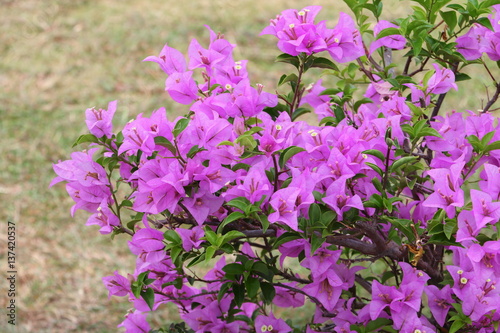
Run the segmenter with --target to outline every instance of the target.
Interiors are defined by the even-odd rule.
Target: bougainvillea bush
[[[320,6],[283,10],[261,33],[277,40],[277,61],[289,64],[290,72],[278,78],[274,94],[249,81],[246,61],[233,58],[234,45],[207,27],[211,36],[207,44],[192,40],[186,56],[167,44],[158,55],[144,59],[158,64],[166,75],[165,89],[172,100],[185,106],[186,116],[168,119],[165,108],[139,115],[118,132],[111,127],[118,102],[112,101],[106,109],[90,108],[84,113],[90,133],[80,136],[75,144],[89,146],[53,166],[57,175],[52,184],[63,181],[74,203],[71,213],[81,209],[91,214],[86,225],[99,225],[101,234],[116,236],[116,242],[126,238],[131,252],[137,256],[135,272],[112,272],[102,279],[111,296],[122,296],[134,306],[119,326],[132,333],[152,330],[147,320],[148,312],[166,313],[166,303],[176,304],[182,323],[167,324],[154,332],[274,332],[412,332],[497,332],[500,321],[500,150],[499,121],[493,114],[500,91],[500,77],[496,62],[500,60],[500,1],[468,1],[450,4],[448,0],[414,0],[411,15],[391,21],[382,20],[383,4],[380,0],[345,0],[354,15],[340,13],[336,26],[316,19]],[[474,110],[444,109],[442,103],[451,89],[466,95],[459,82],[470,79],[470,75],[485,76],[489,81]]]

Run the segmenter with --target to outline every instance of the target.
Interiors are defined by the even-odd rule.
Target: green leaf
[[[226,265],[221,269],[228,274],[239,275],[243,274],[245,271],[244,267],[242,264],[238,263],[231,263]]]
[[[191,262],[189,262],[187,266],[188,268],[198,264],[201,262],[203,262],[205,259],[206,254],[204,253],[202,253],[194,258]]]
[[[260,283],[259,279],[251,276],[250,276],[246,279],[245,284],[245,289],[246,287],[248,297],[252,299],[256,296],[258,292],[260,287]]]
[[[266,107],[262,110],[265,112],[270,115],[273,120],[276,120],[282,112],[288,112],[290,108],[288,105],[281,103],[277,103],[279,104],[273,107]]]
[[[465,326],[466,323],[459,319],[458,319],[454,321],[450,328],[449,333],[454,333],[456,332],[464,326]]]
[[[78,138],[75,142],[72,147],[74,148],[76,146],[83,143],[98,143],[99,141],[97,137],[95,135],[91,134],[85,134],[78,137]]]
[[[452,236],[458,229],[456,220],[448,219],[445,223],[443,227],[444,234],[445,234],[447,238],[451,240],[452,238]]]
[[[300,65],[300,62],[297,56],[293,56],[285,53],[283,53],[276,58],[276,62],[279,62],[288,63],[292,65],[298,69]]]
[[[357,0],[344,0],[344,1],[349,7],[352,10],[356,17],[358,17],[360,14],[363,7],[360,4],[364,3]]]
[[[212,245],[216,245],[218,242],[218,238],[219,236],[208,227],[205,227],[205,236],[200,239],[203,239],[209,241]]]
[[[317,233],[312,233],[311,238],[311,257],[320,246],[324,243],[326,239],[322,237],[317,235]]]
[[[440,11],[441,16],[450,30],[451,31],[453,31],[457,24],[457,19],[456,12],[454,11],[448,11],[446,12]]]
[[[176,263],[176,261],[178,257],[183,250],[184,249],[180,246],[175,246],[170,249],[170,255],[172,262]]]
[[[469,142],[473,148],[475,152],[481,152],[483,151],[485,147],[482,146],[481,142],[477,136],[473,135],[468,135],[470,136],[466,136],[466,138]]]
[[[394,207],[393,206],[389,200],[385,197],[383,197],[382,200],[384,209],[385,209],[390,213],[392,213]]]
[[[250,169],[250,165],[243,163],[239,163],[235,164],[232,168],[233,172],[238,170],[243,169],[247,171]]]
[[[206,262],[210,261],[213,257],[216,251],[216,247],[214,246],[210,246],[206,248],[205,253],[205,259],[204,257],[205,262]]]
[[[341,89],[335,88],[329,88],[324,90],[318,95],[322,96],[323,95],[327,95],[331,96],[332,95],[336,95],[342,91]]]
[[[455,76],[455,82],[466,81],[466,80],[470,80],[471,78],[470,76],[464,73],[457,73]]]
[[[272,304],[272,302],[275,296],[275,290],[274,286],[270,283],[262,281],[261,280],[260,285],[262,291],[264,302],[267,304]]]
[[[223,146],[225,145],[230,146],[234,146],[234,143],[230,141],[226,141],[228,140],[220,142],[217,146]]]
[[[334,219],[336,217],[336,213],[331,210],[326,210],[328,211],[322,212],[321,219],[321,224],[325,225],[326,226],[330,224]]]
[[[492,31],[494,31],[493,27],[490,21],[487,17],[481,17],[477,19],[476,22]]]
[[[374,332],[379,329],[383,327],[384,326],[389,325],[393,322],[389,319],[385,318],[377,318],[379,319],[369,321],[367,325],[366,326],[367,331],[370,332]]]
[[[381,160],[383,162],[385,161],[385,157],[383,153],[381,151],[374,149],[370,149],[362,152],[362,154],[365,154],[374,156]]]
[[[406,33],[409,37],[410,32],[411,34],[412,32],[414,37],[418,36],[425,39],[428,35],[428,30],[433,28],[433,24],[429,23],[426,18],[421,18],[423,19],[417,19],[413,21],[412,21],[408,24]],[[423,13],[424,17],[427,14]]]
[[[366,330],[367,329],[363,326],[362,326],[351,324],[350,326],[350,330],[352,330],[358,333],[367,333]]]
[[[231,288],[233,283],[231,282],[225,282],[220,288],[220,290],[218,294],[217,298],[219,302],[221,301],[223,297],[227,295],[229,288]]]
[[[441,138],[442,137],[435,129],[430,127],[425,127],[427,128],[424,128],[418,133],[419,137],[428,136],[432,136]]]
[[[335,117],[331,117],[325,117],[320,121],[319,126],[321,126],[325,124],[328,125],[336,125],[337,123],[337,119]]]
[[[221,233],[224,227],[228,224],[234,221],[245,217],[245,214],[244,214],[240,212],[231,212],[233,213],[229,214],[217,228],[217,233]]]
[[[493,142],[487,146],[486,147],[484,150],[485,153],[487,153],[494,150],[499,150],[500,148],[500,141],[495,141]]]
[[[494,5],[500,4],[500,0],[486,0],[479,3],[479,8],[488,8]]]
[[[400,168],[404,165],[415,161],[419,158],[415,156],[406,156],[396,160],[391,166],[390,168],[390,172],[394,172],[394,171],[399,169]]]
[[[413,127],[408,124],[404,124],[400,126],[405,133],[409,134],[411,140],[412,139],[415,137],[414,131],[415,131],[414,127]]]
[[[241,211],[245,211],[249,205],[251,205],[250,201],[247,198],[243,197],[239,197],[235,198],[226,203],[226,205],[240,209]]]
[[[144,300],[150,309],[153,311],[154,301],[154,291],[152,288],[148,288],[148,289],[141,291],[140,295]]]
[[[426,243],[429,244],[435,244],[451,246],[462,246],[453,239],[449,239],[444,232],[444,231],[438,233],[437,232],[432,235]],[[444,226],[441,226],[442,230],[444,230]]]
[[[312,203],[309,208],[308,214],[310,221],[314,223],[315,222],[320,220],[321,218],[321,210],[320,206],[316,203]]]
[[[273,273],[271,269],[264,263],[260,261],[256,261],[258,262],[254,262],[254,264],[252,267],[252,272],[254,272],[258,275],[264,278],[270,282],[271,282],[274,274]]]
[[[162,136],[158,136],[154,138],[154,141],[156,145],[162,146],[168,149],[171,153],[175,155],[176,153],[176,149],[175,147],[169,140]]]
[[[179,235],[175,230],[166,230],[163,235],[164,235],[164,239],[165,239],[171,243],[176,244],[182,244],[182,240]]]
[[[306,114],[311,112],[311,110],[307,108],[301,107],[299,108],[297,108],[293,113],[291,119],[293,121],[295,120],[302,115]]]
[[[248,260],[248,257],[244,262],[242,260],[242,264],[244,264],[245,271],[251,271],[253,266],[255,262],[252,260]]]
[[[227,233],[223,235],[219,239],[219,246],[232,240],[236,238],[246,237],[246,235],[239,231],[235,230],[232,230]]]
[[[207,151],[207,149],[203,148],[201,148],[197,145],[196,145],[192,147],[186,155],[188,158],[192,158],[199,152],[203,151]]]
[[[346,116],[344,111],[340,106],[336,105],[334,107],[333,105],[333,110],[338,123],[340,123]]]
[[[280,154],[279,163],[280,168],[283,168],[288,160],[295,155],[305,150],[304,148],[296,146],[292,146],[287,148]]]
[[[347,73],[350,78],[353,79],[355,78],[356,74],[359,70],[359,66],[356,64],[352,62],[347,66]],[[347,86],[349,89],[346,91],[343,92],[347,93],[345,94],[351,96],[352,94],[351,88],[352,89],[356,87],[351,86]]]
[[[381,38],[393,35],[401,35],[400,29],[398,28],[390,27],[392,28],[388,28],[381,30],[377,36],[376,35],[376,40],[381,39]]]
[[[132,207],[133,205],[133,203],[129,200],[123,200],[120,205],[120,207]]]
[[[447,6],[447,7],[455,10],[460,13],[462,13],[466,10],[465,9],[462,5],[456,4],[451,4]]]
[[[175,138],[176,137],[189,125],[190,119],[186,118],[180,118],[175,125],[173,130],[172,132]]]
[[[375,171],[382,177],[383,177],[384,173],[384,172],[381,168],[374,164],[369,162],[365,162],[365,164],[369,166]]]
[[[216,89],[217,88],[222,86],[219,84],[213,84],[211,85],[210,85],[209,89],[209,93],[210,93]]]
[[[132,282],[131,287],[133,293],[136,298],[139,298],[143,289],[144,285],[144,281],[147,280],[147,277],[149,273],[149,271],[145,271],[145,272],[140,273],[137,277],[136,281]]]
[[[316,57],[318,58],[315,58],[311,66],[309,67],[321,68],[326,69],[330,69],[335,71],[339,71],[339,69],[335,63],[330,60],[326,58],[320,57]]]
[[[381,193],[384,193],[383,185],[382,184],[380,180],[376,177],[375,177],[373,178],[372,179],[372,183],[377,190],[378,191]],[[387,194],[383,194],[385,195]]]
[[[410,109],[413,115],[418,116],[424,115],[423,108],[419,107],[414,104],[410,102],[406,102],[406,104]]]
[[[278,86],[280,86],[288,82],[297,82],[298,78],[296,74],[293,73],[288,75],[283,75],[280,79],[278,83]]]
[[[354,111],[356,111],[357,112],[360,106],[364,104],[374,103],[373,102],[371,99],[367,98],[362,98],[354,103],[353,107]]]
[[[389,271],[384,272],[381,278],[381,281],[379,281],[383,284],[385,284],[386,281],[393,277],[394,277],[394,272],[391,270],[387,270]]]
[[[411,54],[415,57],[417,57],[420,53],[422,49],[423,41],[424,43],[424,38],[418,36],[413,39],[410,40],[411,48]]]
[[[249,133],[247,133],[240,135],[234,142],[243,146],[249,150],[253,150],[257,145],[257,143],[254,137]]]
[[[237,306],[237,307],[241,307],[242,303],[243,304],[245,297],[245,286],[242,284],[233,283],[232,288],[234,297],[234,301]]]
[[[396,219],[392,218],[387,220],[400,231],[405,235],[410,243],[414,243],[416,241],[415,236],[412,229],[410,225],[414,222],[413,221],[404,219]]]
[[[495,131],[491,131],[483,136],[481,140],[481,144],[484,148],[483,151],[489,143],[495,134]]]
[[[263,232],[266,232],[268,229],[270,225],[270,223],[267,216],[266,215],[262,215],[258,214],[257,217],[261,223],[262,225]]]
[[[119,131],[116,135],[116,136],[115,140],[117,144],[121,145],[123,143],[124,137],[122,131]]]
[[[150,271],[146,271],[141,273],[140,273],[137,278],[136,281],[137,282],[141,284],[144,284],[144,281],[148,278],[149,272]]]
[[[451,304],[456,311],[460,314],[460,316],[463,314],[462,305],[463,304],[457,303],[453,303]]]

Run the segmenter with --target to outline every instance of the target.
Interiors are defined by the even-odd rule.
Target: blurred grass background
[[[133,271],[134,260],[128,249],[125,236],[112,240],[107,236],[100,236],[97,227],[84,227],[87,214],[79,212],[73,220],[68,212],[73,203],[62,185],[47,189],[53,176],[52,163],[69,158],[72,144],[79,134],[85,133],[84,110],[93,106],[106,108],[109,101],[119,100],[114,122],[115,128],[120,128],[131,118],[142,112],[148,113],[164,105],[171,115],[184,114],[188,108],[172,104],[164,90],[164,75],[154,63],[141,63],[146,56],[157,55],[166,42],[185,53],[192,37],[207,45],[208,35],[204,23],[238,45],[234,58],[250,60],[249,69],[253,83],[263,83],[271,93],[279,76],[289,69],[284,65],[274,65],[274,57],[279,54],[272,36],[258,37],[260,32],[276,14],[287,8],[301,8],[311,4],[324,6],[319,18],[331,21],[330,27],[334,25],[339,11],[350,12],[341,0],[193,0],[189,1],[153,0],[146,2],[126,0],[0,0],[0,219],[17,222],[17,288],[18,324],[14,329],[0,317],[0,332],[114,332],[130,306],[125,299],[113,298],[109,300],[101,279],[117,270],[122,274]],[[483,86],[474,83],[470,94],[461,94],[451,99],[457,108],[480,108],[477,96],[485,91]],[[395,0],[384,2],[387,10],[384,18],[389,20],[405,14],[410,9]],[[5,271],[6,228],[2,227],[0,243],[1,267]],[[166,323],[176,316],[175,311],[165,311],[155,316],[155,323]],[[6,304],[6,294],[1,283],[0,305]]]

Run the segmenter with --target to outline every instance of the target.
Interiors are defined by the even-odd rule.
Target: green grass
[[[141,62],[146,56],[158,54],[164,44],[186,51],[190,40],[195,37],[205,45],[209,39],[204,24],[224,33],[229,40],[237,44],[236,58],[249,59],[252,82],[265,84],[268,91],[274,91],[277,78],[289,69],[284,65],[274,65],[274,57],[279,54],[272,36],[258,37],[259,33],[277,13],[287,8],[301,8],[312,3],[325,6],[319,18],[335,22],[339,11],[349,11],[341,1],[230,0],[194,1],[153,0],[146,2],[111,0],[55,0],[51,1],[12,0],[2,2],[0,45],[0,135],[0,208],[2,221],[10,220],[17,222],[18,296],[18,324],[13,332],[114,332],[130,305],[123,299],[109,299],[100,279],[116,270],[123,274],[133,271],[134,260],[126,245],[126,237],[117,237],[114,241],[100,235],[95,227],[84,227],[87,214],[79,212],[74,219],[68,214],[72,203],[61,184],[49,190],[48,186],[53,176],[52,163],[68,158],[73,141],[85,131],[84,110],[90,106],[105,107],[109,101],[119,99],[118,111],[113,122],[118,129],[135,115],[165,106],[172,117],[186,112],[186,107],[173,104],[164,91],[164,75],[155,64]],[[478,108],[477,95],[483,94],[483,86],[476,84],[471,93],[447,99],[463,107]],[[155,315],[155,321],[164,323],[177,316],[170,307],[163,313]],[[384,18],[394,18],[408,10],[404,5]],[[3,262],[6,245],[3,235],[0,243]],[[5,304],[5,293],[1,292],[0,304]],[[3,317],[0,322],[0,332],[6,324]]]

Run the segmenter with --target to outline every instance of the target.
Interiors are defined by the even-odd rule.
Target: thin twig
[[[370,283],[362,277],[360,275],[356,274],[355,277],[355,282],[359,284],[362,287],[368,292],[371,294],[372,292],[372,287]]]
[[[496,102],[500,95],[500,83],[496,83],[496,89],[495,93],[492,97],[487,103],[485,107],[483,108],[482,113],[484,113],[488,112],[491,106]]]

